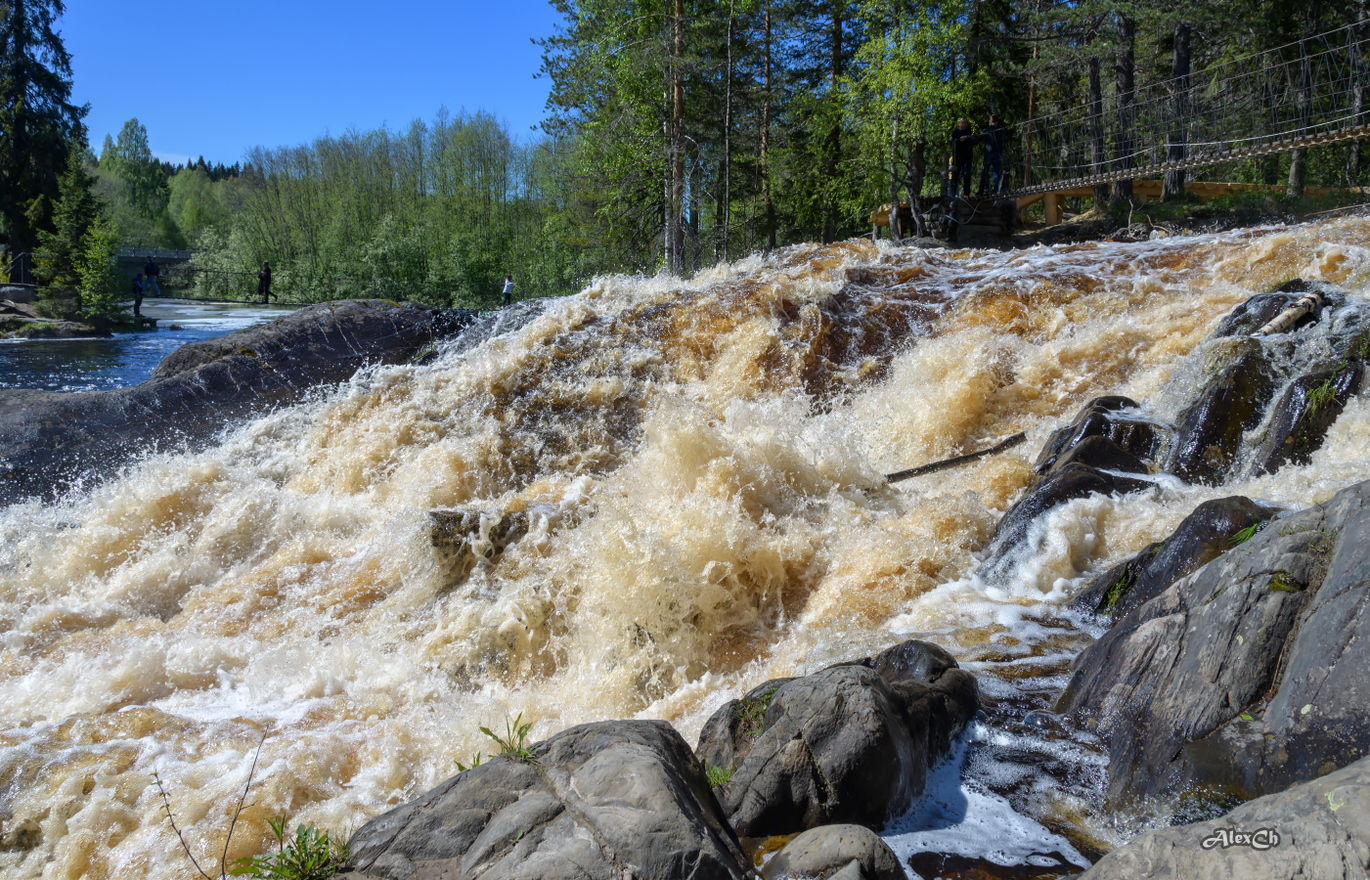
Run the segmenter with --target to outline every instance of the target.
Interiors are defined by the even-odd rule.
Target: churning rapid
[[[422,365],[371,369],[312,401],[239,426],[204,454],[151,454],[116,477],[47,505],[31,500],[0,511],[0,877],[185,877],[189,866],[164,812],[162,793],[200,865],[218,867],[233,812],[259,748],[253,783],[226,857],[263,852],[275,813],[345,833],[446,778],[493,744],[481,733],[521,714],[538,740],[577,722],[622,717],[668,718],[691,742],[713,709],[767,678],[813,670],[914,636],[942,644],[979,677],[988,704],[1045,705],[1075,653],[1099,632],[1064,606],[1085,575],[1166,536],[1201,500],[1235,494],[1302,508],[1370,476],[1370,399],[1352,399],[1310,464],[1209,488],[1159,476],[1153,489],[1123,498],[1092,496],[1057,507],[1009,574],[994,580],[975,571],[998,516],[1014,501],[1046,436],[1097,394],[1127,394],[1167,424],[1196,394],[1206,334],[1232,306],[1294,277],[1332,282],[1363,302],[1370,271],[1370,219],[1130,243],[1093,243],[1011,252],[927,252],[862,241],[797,247],[708,270],[691,279],[602,277],[578,295],[489,315]],[[964,769],[974,794],[1006,799],[1027,824],[1107,849],[1129,831],[1097,811],[1099,757],[1084,744],[997,730],[987,721],[972,736],[1071,765],[1053,776],[987,756]],[[891,485],[884,474],[986,446],[1021,430],[1028,443],[962,467]],[[478,526],[475,566],[455,542],[434,541],[435,510],[464,511]]]

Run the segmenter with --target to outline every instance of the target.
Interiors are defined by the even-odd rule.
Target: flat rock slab
[[[1139,878],[1230,878],[1244,880],[1287,880],[1292,877],[1313,880],[1360,880],[1370,874],[1370,757],[1316,780],[1246,803],[1220,819],[1146,832],[1108,855],[1081,876],[1080,880],[1135,880]]]
[[[475,316],[471,313],[371,300],[348,300],[305,307],[280,320],[247,328],[218,339],[184,346],[166,357],[149,380],[133,388],[76,394],[0,393],[0,505],[32,496],[51,498],[82,480],[101,480],[143,452],[156,449],[189,449],[202,445],[232,421],[301,401],[310,388],[349,380],[363,365],[403,363],[434,341],[457,331]]]
[[[456,775],[417,800],[374,819],[362,827],[350,841],[353,877],[392,880],[429,880],[479,877],[483,880],[627,880],[733,880],[752,876],[752,870],[687,744],[669,724],[659,721],[611,721],[576,726],[533,746],[530,764],[500,757]]]

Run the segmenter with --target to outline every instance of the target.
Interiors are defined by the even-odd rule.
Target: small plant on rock
[[[708,765],[706,772],[706,778],[711,788],[719,788],[727,784],[733,776],[734,772],[733,768],[724,768],[713,765]]]
[[[287,843],[285,837],[287,821],[286,815],[283,811],[268,822],[278,843],[278,851],[269,855],[248,857],[236,860],[229,873],[233,875],[271,878],[275,880],[324,880],[335,875],[347,863],[349,856],[348,844],[334,841],[327,830],[321,832],[313,825],[298,825],[294,838]]]
[[[1242,529],[1230,536],[1229,541],[1232,547],[1238,546],[1249,540],[1260,530],[1264,523],[1256,523]]]
[[[506,717],[506,732],[503,738],[486,727],[479,727],[482,732],[500,746],[500,750],[496,756],[507,756],[526,764],[537,764],[537,759],[533,754],[527,739],[532,723],[521,723],[522,716],[520,712],[511,724]]]

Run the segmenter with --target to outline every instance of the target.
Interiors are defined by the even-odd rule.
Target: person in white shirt
[[[515,285],[511,275],[506,275],[503,290],[503,305],[510,305],[512,301],[512,294]]]

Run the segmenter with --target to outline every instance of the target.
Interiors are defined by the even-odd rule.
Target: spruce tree
[[[69,152],[66,171],[59,180],[59,192],[52,214],[54,232],[41,231],[37,233],[39,245],[34,254],[34,273],[40,284],[73,290],[79,282],[77,263],[86,250],[88,231],[101,212],[101,202],[92,190],[96,179],[83,167],[86,147],[82,140],[74,140]]]
[[[82,119],[88,109],[71,104],[72,71],[70,58],[55,27],[57,19],[65,12],[63,0],[6,0],[0,4],[0,218],[4,223],[12,255],[26,251],[35,243],[35,230],[50,227],[51,200],[57,196],[59,175],[65,170],[70,141],[82,133]]]

